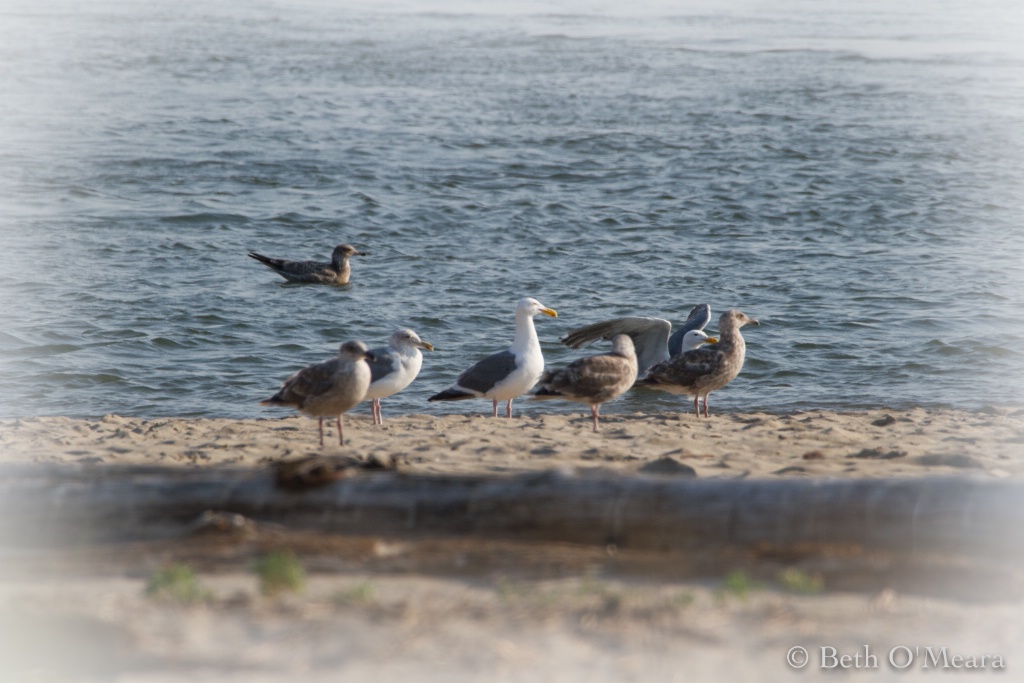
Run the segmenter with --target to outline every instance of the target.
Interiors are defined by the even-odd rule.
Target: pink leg
[[[323,432],[323,417],[319,417],[319,429],[320,445],[321,449],[324,445]]]
[[[695,397],[694,402],[695,412],[698,418],[700,417],[699,398],[700,400],[699,394]]]
[[[591,408],[593,419],[593,430],[596,434],[599,430],[598,424],[598,420],[599,410],[600,404],[593,404]]]
[[[376,398],[371,400],[372,409],[374,421],[374,424],[382,425],[382,420],[380,398]]]
[[[507,415],[507,418],[511,419],[512,415],[512,399],[509,399],[507,403],[506,411]]]
[[[339,436],[339,444],[344,446],[343,431],[343,426],[342,417],[340,413],[337,417],[337,424]]]
[[[496,418],[498,414],[498,402],[495,398],[492,402],[493,410],[492,416]]]
[[[706,418],[709,417],[708,404],[708,398],[709,394],[704,395],[704,415]]]

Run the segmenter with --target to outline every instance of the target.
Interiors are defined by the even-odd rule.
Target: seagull
[[[342,244],[335,247],[332,254],[330,263],[311,261],[294,261],[268,257],[255,252],[249,252],[248,256],[262,263],[270,268],[290,282],[305,283],[319,283],[337,285],[349,285],[351,271],[349,257],[353,255],[369,255],[365,252],[360,252],[350,244]]]
[[[507,401],[506,412],[508,418],[512,417],[512,400],[528,391],[534,386],[544,370],[544,360],[532,318],[540,313],[557,318],[557,312],[532,298],[522,298],[517,305],[515,315],[515,336],[512,344],[507,350],[486,357],[462,373],[451,387],[429,398],[428,401],[461,400],[475,398],[490,398],[493,404],[493,416],[497,417],[498,401]]]
[[[710,392],[724,387],[739,374],[745,360],[745,343],[739,329],[747,324],[760,325],[759,321],[751,318],[737,310],[730,310],[722,314],[719,321],[719,342],[715,345],[688,351],[652,367],[638,385],[670,392],[676,394],[687,394],[695,396],[694,404],[696,413],[700,418],[699,401],[702,395],[704,399],[704,416],[709,417],[707,400]]]
[[[281,389],[273,396],[260,402],[264,405],[276,405],[293,407],[310,416],[319,418],[320,446],[323,447],[323,425],[324,417],[336,416],[339,436],[339,444],[344,446],[342,419],[341,415],[355,406],[364,399],[371,380],[371,371],[366,361],[375,359],[362,341],[347,341],[340,346],[338,357],[309,366],[297,372],[283,382]]]
[[[611,352],[577,359],[564,368],[544,372],[539,382],[540,387],[532,396],[537,399],[559,398],[589,404],[591,408],[594,432],[599,432],[598,421],[600,405],[621,395],[633,385],[637,372],[637,360],[633,340],[627,334],[618,334],[612,340],[613,348]]]
[[[694,350],[705,345],[716,344],[720,341],[718,338],[710,336],[702,330],[693,329],[686,332],[683,337],[682,346],[682,353]]]
[[[633,339],[638,361],[638,370],[637,377],[641,377],[655,364],[666,361],[686,350],[683,340],[687,331],[703,329],[711,319],[711,310],[709,304],[703,303],[693,308],[682,327],[670,336],[672,325],[668,320],[650,317],[624,317],[596,323],[574,330],[561,339],[563,343],[573,348],[579,348],[600,339],[610,339],[618,334],[627,334]]]
[[[421,339],[413,330],[405,328],[396,331],[390,336],[387,347],[374,348],[370,352],[375,358],[368,363],[371,371],[371,382],[364,399],[371,399],[374,423],[382,426],[381,399],[402,391],[416,378],[421,369],[423,357],[420,349],[434,350],[433,345]]]

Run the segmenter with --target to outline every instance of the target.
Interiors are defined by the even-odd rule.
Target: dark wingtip
[[[429,397],[427,402],[451,400],[461,400],[475,398],[476,395],[452,389],[448,389]]]

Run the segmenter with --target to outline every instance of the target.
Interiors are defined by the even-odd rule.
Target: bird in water
[[[351,269],[349,258],[354,255],[368,255],[368,253],[359,251],[350,244],[340,244],[333,249],[330,263],[314,261],[295,261],[268,257],[255,252],[249,252],[248,256],[262,263],[290,282],[299,283],[316,283],[336,285],[346,285],[350,283]]]

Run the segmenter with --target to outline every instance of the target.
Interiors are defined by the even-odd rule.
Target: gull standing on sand
[[[324,447],[323,422],[325,417],[336,416],[340,445],[344,445],[342,415],[364,399],[371,380],[371,372],[367,361],[374,358],[362,341],[346,341],[340,347],[338,356],[327,361],[308,366],[297,372],[283,382],[281,389],[273,396],[260,402],[264,405],[276,405],[293,407],[310,416],[319,418],[320,447]]]
[[[739,329],[747,324],[760,325],[758,320],[750,318],[738,310],[729,310],[719,318],[719,342],[714,346],[709,346],[686,352],[656,365],[649,370],[645,378],[639,381],[638,385],[666,391],[676,394],[687,394],[695,396],[694,404],[696,413],[700,417],[699,402],[702,395],[704,399],[704,416],[709,417],[707,400],[710,392],[724,387],[739,374],[745,360],[745,342]]]
[[[422,364],[423,357],[420,349],[434,350],[433,345],[421,339],[413,330],[405,328],[396,331],[389,337],[388,346],[370,349],[374,359],[368,362],[371,372],[371,382],[364,399],[371,399],[374,423],[382,425],[381,399],[395,394],[406,388],[419,374]]]
[[[557,318],[557,312],[544,306],[534,298],[522,298],[517,305],[515,315],[515,336],[512,344],[507,350],[488,356],[462,373],[450,388],[431,397],[428,401],[461,400],[475,398],[487,398],[493,401],[493,416],[497,417],[498,401],[507,401],[506,412],[508,418],[512,417],[512,400],[530,390],[537,382],[544,370],[544,360],[532,318],[540,313]]]
[[[591,408],[594,432],[599,432],[598,421],[600,405],[621,395],[632,386],[637,374],[637,358],[632,340],[627,334],[618,334],[612,339],[613,347],[612,352],[577,359],[564,368],[544,372],[539,382],[540,387],[532,396],[537,399],[557,398],[589,404]]]
[[[360,252],[350,244],[342,244],[335,247],[332,254],[330,263],[314,261],[295,261],[268,257],[255,252],[249,252],[248,256],[264,264],[289,281],[299,283],[318,283],[336,285],[347,285],[350,281],[351,267],[348,258],[353,255],[369,255],[365,252]]]
[[[667,320],[650,317],[624,317],[596,323],[574,330],[561,339],[563,343],[573,348],[580,348],[599,339],[611,339],[618,334],[625,334],[631,337],[635,347],[638,363],[637,378],[641,377],[654,365],[665,361],[688,350],[684,343],[685,334],[692,330],[702,330],[711,321],[711,307],[705,303],[694,307],[681,328],[672,334],[672,324]]]

